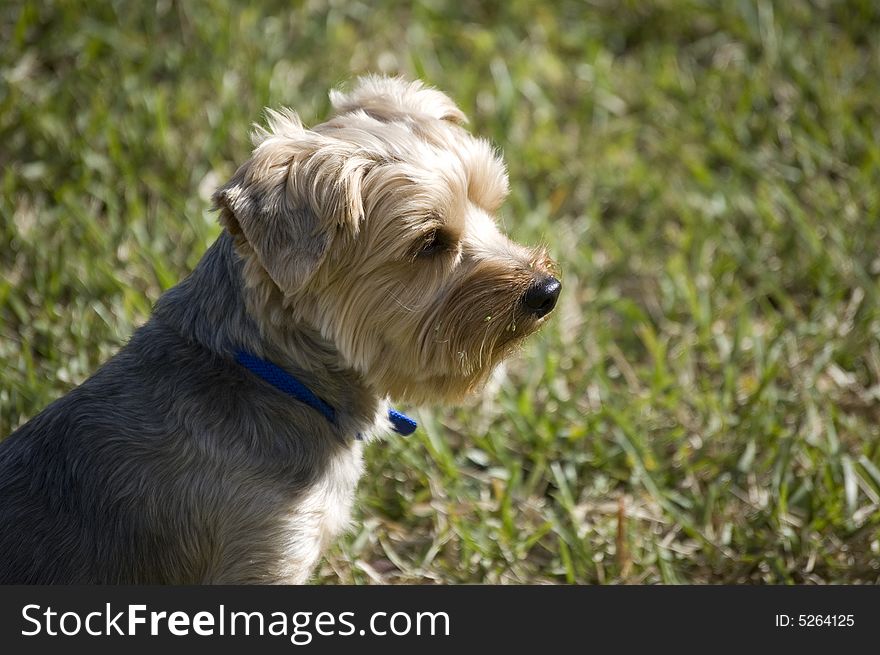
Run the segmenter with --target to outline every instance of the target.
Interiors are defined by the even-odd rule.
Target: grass
[[[157,296],[187,273],[219,231],[208,197],[248,154],[248,130],[265,106],[292,105],[309,124],[325,115],[327,89],[368,70],[419,76],[449,93],[469,113],[473,130],[489,137],[506,152],[513,189],[501,219],[522,242],[546,242],[564,271],[564,292],[554,320],[466,408],[419,409],[423,430],[370,448],[353,529],[328,555],[314,578],[319,582],[654,583],[880,583],[880,39],[880,8],[870,0],[559,2],[338,3],[318,0],[307,3],[84,3],[16,2],[0,5],[0,323],[0,436],[7,433],[94,371],[147,316]]]

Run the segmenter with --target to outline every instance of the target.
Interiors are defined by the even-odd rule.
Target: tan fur
[[[556,269],[543,250],[526,249],[500,233],[493,215],[509,192],[505,166],[492,145],[461,128],[467,118],[446,95],[418,83],[394,78],[366,77],[350,93],[331,93],[335,114],[325,123],[306,130],[293,111],[269,112],[268,127],[256,129],[254,155],[216,195],[226,225],[237,236],[236,246],[246,261],[246,281],[255,313],[267,317],[266,326],[283,334],[286,325],[300,322],[314,328],[337,346],[347,363],[360,373],[377,394],[415,403],[455,401],[480,387],[496,364],[544,321],[521,309],[521,297],[537,275],[551,275]],[[440,230],[448,247],[435,255],[419,256],[419,248],[434,230]]]

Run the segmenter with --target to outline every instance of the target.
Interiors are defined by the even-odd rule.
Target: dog
[[[32,584],[288,584],[306,582],[326,545],[346,527],[362,465],[364,444],[392,430],[411,432],[414,423],[389,407],[389,398],[412,404],[456,402],[481,387],[496,365],[547,320],[561,289],[556,266],[543,248],[528,249],[503,235],[493,217],[509,190],[505,166],[493,146],[465,130],[466,117],[448,96],[417,81],[367,75],[348,92],[331,91],[332,116],[308,130],[292,110],[268,111],[267,127],[255,129],[253,155],[213,196],[223,231],[188,277],[160,297],[148,322],[91,377],[0,442],[0,582]]]

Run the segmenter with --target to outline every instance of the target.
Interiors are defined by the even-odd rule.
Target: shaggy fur
[[[388,430],[386,397],[413,403],[454,401],[480,387],[496,364],[544,321],[560,290],[546,252],[518,246],[500,233],[492,216],[507,194],[506,170],[492,147],[463,130],[464,114],[441,92],[397,79],[367,77],[348,94],[333,92],[334,117],[309,131],[291,111],[269,112],[268,128],[256,130],[254,154],[214,196],[225,229],[190,276],[159,299],[151,319],[94,376],[43,411],[0,444],[0,583],[299,583],[306,580],[328,541],[345,527],[361,466],[361,433],[368,439]],[[336,423],[272,387],[234,362],[239,348],[284,367],[336,410]]]

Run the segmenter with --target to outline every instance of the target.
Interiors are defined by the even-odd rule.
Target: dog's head
[[[466,117],[448,97],[438,91],[396,78],[369,77],[361,79],[350,93],[331,92],[335,114],[325,123],[306,130],[293,112],[269,112],[268,128],[256,130],[254,154],[214,196],[224,225],[235,238],[237,250],[245,261],[245,281],[260,300],[258,319],[283,328],[285,321],[302,321],[321,331],[378,392],[412,402],[451,401],[482,385],[494,366],[542,323],[555,304],[561,286],[544,249],[527,249],[501,234],[493,216],[507,195],[508,183],[504,164],[488,142],[472,137],[462,126]]]

